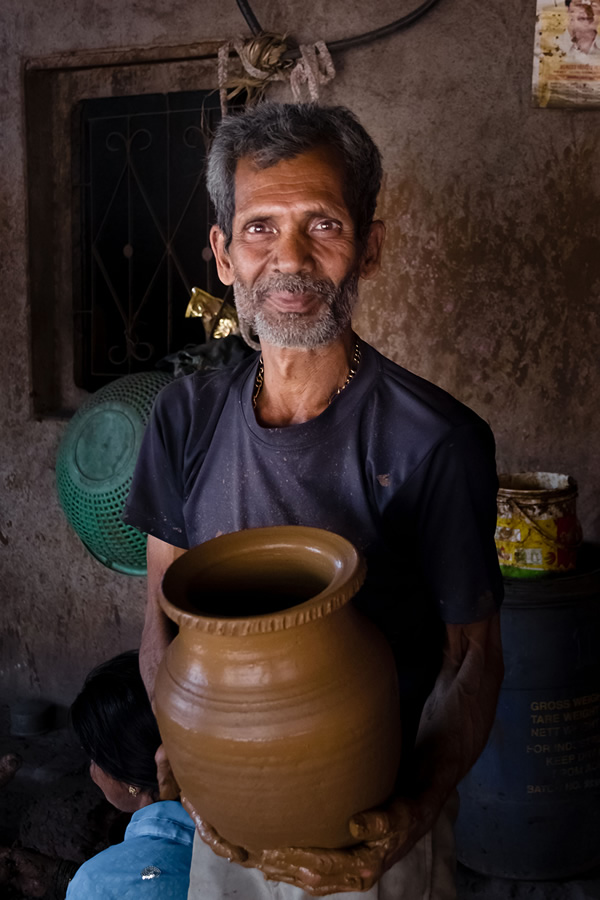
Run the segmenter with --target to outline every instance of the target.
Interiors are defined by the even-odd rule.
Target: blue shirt
[[[159,898],[163,900],[185,900],[188,890],[194,831],[194,823],[178,801],[159,801],[134,812],[126,831],[123,842],[110,847],[84,863],[76,873],[67,890],[66,900],[91,900],[97,898],[104,900],[121,900],[142,898]]]

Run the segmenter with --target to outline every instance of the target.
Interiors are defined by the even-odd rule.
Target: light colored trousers
[[[344,892],[327,895],[333,900],[456,900],[455,873],[456,865],[453,828],[458,806],[457,796],[453,796],[442,812],[432,831],[423,837],[406,856],[386,872],[375,886],[364,892]],[[188,900],[309,900],[311,896],[299,888],[281,882],[267,881],[259,870],[244,868],[214,854],[195,833]]]

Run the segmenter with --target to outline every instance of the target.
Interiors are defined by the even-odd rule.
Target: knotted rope
[[[335,70],[331,56],[324,42],[320,40],[311,45],[300,45],[301,56],[296,65],[290,74],[290,85],[295,102],[301,102],[301,85],[306,83],[311,100],[316,102],[319,98],[320,86],[326,84],[335,77]]]
[[[244,90],[248,93],[248,103],[256,102],[262,98],[268,84],[275,81],[284,82],[289,80],[294,100],[300,102],[302,95],[302,85],[306,83],[311,101],[318,101],[321,86],[332,80],[335,75],[335,69],[327,47],[323,41],[317,41],[314,45],[300,45],[300,57],[294,66],[294,60],[286,55],[290,48],[284,35],[265,33],[246,41],[236,37],[218,49],[218,81],[222,116],[227,115],[227,102]],[[230,55],[234,51],[241,61],[244,72],[241,76],[229,75]]]

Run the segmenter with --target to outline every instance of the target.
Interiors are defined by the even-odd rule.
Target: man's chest
[[[185,482],[184,515],[190,545],[204,542],[219,534],[248,528],[282,524],[299,524],[325,528],[342,534],[363,550],[381,540],[390,473],[384,472],[379,480],[373,469],[373,462],[359,435],[334,434],[318,441],[276,446],[261,442],[242,430],[233,428],[216,433],[199,465]]]

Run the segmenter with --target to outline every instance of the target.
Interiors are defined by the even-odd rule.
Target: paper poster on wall
[[[600,0],[537,0],[537,9],[533,80],[533,105],[541,107],[600,107]]]

